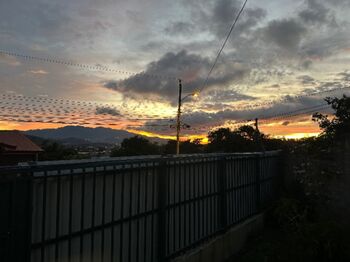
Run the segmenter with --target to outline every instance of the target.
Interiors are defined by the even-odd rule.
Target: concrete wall
[[[259,214],[241,223],[227,231],[225,234],[219,236],[211,241],[192,251],[184,255],[173,260],[173,262],[222,262],[227,261],[231,257],[236,254],[242,249],[246,242],[248,238],[257,234],[263,229],[264,221],[264,214]]]

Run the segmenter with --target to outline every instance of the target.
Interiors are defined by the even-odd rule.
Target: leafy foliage
[[[180,153],[185,154],[203,153],[206,152],[210,153],[221,152],[252,152],[256,151],[281,149],[286,141],[278,139],[271,139],[267,136],[258,132],[252,126],[243,126],[233,131],[227,128],[223,128],[210,132],[208,135],[209,144],[205,145],[201,144],[200,138],[192,141],[190,140],[180,142]],[[131,138],[124,139],[120,146],[113,149],[111,155],[112,156],[152,155],[159,154],[176,154],[176,141],[170,140],[164,145],[152,143],[146,139],[139,136],[135,136]]]
[[[203,153],[204,149],[205,146],[200,143],[202,142],[198,139],[197,139],[193,141],[188,140],[183,142],[180,142],[180,152],[183,154],[188,154]],[[175,154],[176,152],[176,141],[172,140],[169,140],[167,144],[165,144],[161,150],[163,154]]]
[[[44,141],[42,145],[40,146],[42,147],[44,151],[40,154],[39,159],[43,161],[60,160],[65,160],[80,159],[82,158],[74,148],[63,146],[63,145],[56,142],[48,141]]]
[[[208,134],[208,138],[209,142],[207,150],[209,152],[233,152],[252,151],[256,148],[252,139],[252,134],[250,129],[244,130],[241,129],[233,131],[227,128],[220,128],[219,130],[213,131]]]
[[[238,128],[232,131],[227,128],[221,128],[217,130],[210,132],[208,135],[209,144],[207,146],[207,152],[249,152],[282,149],[285,145],[286,140],[276,139],[272,139],[264,134],[259,132],[251,126],[246,125]]]
[[[332,138],[346,134],[350,132],[350,98],[343,94],[343,98],[331,98],[329,97],[324,100],[335,110],[335,115],[333,119],[329,119],[328,115],[322,115],[324,114],[317,113],[313,115],[313,120],[319,123],[320,128],[323,129],[323,134],[327,137]]]
[[[160,153],[160,150],[158,145],[150,142],[150,141],[140,136],[133,136],[135,137],[128,138],[123,140],[120,147],[117,147],[112,150],[111,155],[112,157],[123,156],[128,156],[149,155],[156,155]]]
[[[290,171],[287,175],[287,186],[284,190],[284,197],[276,203],[274,207],[268,214],[266,219],[270,227],[264,234],[251,243],[244,254],[239,257],[239,261],[247,262],[264,261],[269,262],[282,261],[286,262],[319,261],[324,262],[341,261],[350,261],[350,243],[349,239],[350,231],[348,198],[349,179],[345,178],[350,175],[344,172],[344,166],[341,160],[348,149],[345,145],[345,141],[350,138],[350,97],[343,96],[342,98],[326,98],[327,103],[335,110],[334,118],[320,114],[314,114],[313,118],[319,125],[323,132],[320,137],[303,139],[299,141],[284,141],[289,153],[288,162],[290,166]],[[339,190],[343,187],[344,191]]]

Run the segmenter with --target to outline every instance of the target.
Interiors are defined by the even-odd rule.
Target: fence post
[[[166,210],[167,200],[166,198],[167,194],[166,190],[168,187],[168,183],[167,164],[166,160],[161,160],[158,167],[157,174],[157,179],[158,181],[157,186],[157,190],[158,214],[158,219],[157,242],[157,262],[161,262],[165,261],[166,255]]]
[[[260,184],[261,176],[261,156],[258,152],[258,154],[256,154],[256,168],[255,172],[256,188],[256,209],[257,213],[260,213],[261,209],[261,182]]]
[[[226,157],[222,157],[219,159],[218,178],[218,188],[220,195],[219,199],[220,215],[219,213],[220,219],[220,227],[222,231],[226,231],[228,226],[227,219],[227,202],[226,181]]]
[[[289,157],[286,152],[282,151],[283,152],[279,152],[278,156],[276,157],[278,161],[277,167],[277,171],[275,175],[276,177],[276,182],[274,186],[275,186],[276,190],[276,196],[274,197],[280,197],[283,191],[285,184],[286,175],[289,173],[288,169],[290,169],[290,161],[287,160]]]
[[[0,217],[0,261],[23,262],[30,262],[31,228],[32,196],[32,177],[29,175],[19,175],[15,174],[11,175],[0,174],[0,204],[1,208]]]

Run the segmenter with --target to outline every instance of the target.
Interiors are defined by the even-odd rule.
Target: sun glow
[[[133,133],[137,135],[140,135],[151,138],[158,138],[172,140],[176,140],[176,136],[174,135],[164,135],[151,132],[140,130],[131,129],[127,129],[128,132]]]
[[[172,140],[176,140],[176,136],[174,135],[164,135],[146,131],[140,130],[130,129],[125,130],[132,133],[133,133],[137,135],[140,135],[151,138],[158,138]],[[198,139],[199,139],[201,144],[208,144],[208,139],[206,135],[189,135],[187,136],[183,136],[179,139],[182,141],[186,141],[189,140],[192,142]]]
[[[319,135],[319,133],[294,133],[296,134],[291,134],[283,136],[281,136],[287,139],[300,139],[304,138],[315,137]]]

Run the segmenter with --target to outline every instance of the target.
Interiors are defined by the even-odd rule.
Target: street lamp
[[[189,94],[182,98],[182,82],[180,78],[179,81],[179,91],[178,104],[177,121],[176,130],[177,128],[176,140],[177,138],[176,150],[176,154],[179,155],[180,153],[180,139],[181,121],[180,122],[181,115],[181,110],[182,102],[187,98],[191,96],[194,97],[198,97],[199,93],[200,92],[194,92]]]

